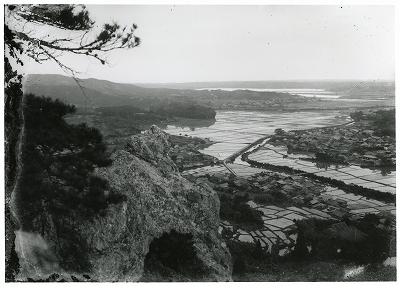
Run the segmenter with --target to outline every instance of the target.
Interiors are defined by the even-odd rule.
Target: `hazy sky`
[[[142,39],[140,47],[128,50],[110,52],[108,58],[112,66],[104,66],[84,57],[77,56],[61,58],[82,73],[78,77],[91,77],[118,82],[138,83],[151,82],[176,82],[252,80],[331,79],[394,79],[395,61],[395,6],[273,6],[269,5],[235,6],[189,5],[185,6],[137,5],[86,5],[97,25],[115,20],[122,24],[130,25],[135,22],[138,26],[136,35]],[[39,65],[32,63],[26,73],[63,73],[58,66],[45,64]]]

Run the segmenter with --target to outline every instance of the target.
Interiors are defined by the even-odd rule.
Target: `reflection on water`
[[[334,169],[337,170],[342,166],[343,166],[345,165],[340,165],[328,162],[315,162],[315,166],[319,169],[322,169],[327,170],[333,165],[334,165]]]
[[[185,119],[183,120],[179,120],[175,122],[171,122],[166,128],[180,128],[182,129],[189,128],[190,131],[194,131],[198,128],[202,128],[209,127],[215,124],[216,123],[216,119]]]
[[[387,170],[381,170],[381,175],[384,176],[390,175],[392,172],[393,171]]]
[[[365,177],[366,176],[374,174],[379,174],[383,177],[392,175],[393,172],[395,172],[395,168],[391,168],[381,167],[382,168],[376,167],[365,167],[354,165],[350,165],[351,166],[353,170],[363,170],[360,172],[363,172]],[[337,171],[349,165],[327,162],[322,162],[314,161],[315,165],[318,169],[329,170],[333,170]]]
[[[301,170],[308,173],[312,173],[319,176],[327,177],[345,182],[347,184],[353,184],[381,191],[395,193],[395,179],[396,173],[394,169],[370,169],[355,165],[342,165],[326,162],[314,162],[307,160],[302,160],[297,157],[291,156],[283,156],[288,154],[286,147],[269,145],[271,144],[267,144],[257,151],[249,155],[249,159],[262,163],[267,163],[279,166],[288,166],[295,169]]]

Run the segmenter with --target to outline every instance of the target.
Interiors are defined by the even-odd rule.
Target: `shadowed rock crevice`
[[[183,276],[192,279],[198,279],[206,274],[203,263],[197,258],[194,245],[193,235],[189,234],[181,234],[172,229],[170,233],[165,233],[160,237],[153,240],[150,245],[148,254],[146,256],[144,263],[144,276],[151,275],[172,278],[178,276]]]

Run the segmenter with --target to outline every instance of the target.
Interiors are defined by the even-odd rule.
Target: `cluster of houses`
[[[336,197],[334,200],[332,196],[321,194],[326,187],[325,185],[301,176],[289,176],[273,173],[263,173],[265,172],[249,177],[249,180],[254,182],[254,186],[259,186],[263,191],[267,193],[274,189],[279,190],[289,198],[286,204],[291,204],[300,207],[306,206],[312,209],[318,210],[331,216],[338,219],[342,219],[347,215],[349,211],[347,208],[347,201]]]
[[[217,174],[207,175],[203,177],[197,178],[197,182],[206,183],[214,189],[219,192],[233,195],[238,194],[248,193],[251,199],[255,200],[258,195],[263,194],[270,194],[274,195],[278,192],[281,193],[285,199],[279,203],[275,201],[273,204],[283,207],[289,207],[293,206],[300,207],[306,207],[314,210],[322,216],[327,218],[331,217],[339,219],[342,219],[348,215],[350,210],[347,205],[347,201],[339,198],[334,198],[330,195],[322,194],[326,188],[326,185],[309,179],[302,176],[285,176],[287,175],[271,172],[261,172],[245,178],[232,177],[230,174]]]
[[[310,98],[305,98],[305,97],[298,99],[300,98],[292,98],[273,99],[257,100],[242,100],[238,102],[224,103],[219,106],[213,106],[220,109],[232,109],[236,108],[240,109],[247,108],[282,108],[286,106],[287,104],[303,102],[308,101],[316,101],[320,99]]]
[[[335,162],[377,166],[394,166],[396,161],[396,147],[395,138],[390,136],[375,136],[373,131],[363,122],[357,122],[352,124],[332,127],[312,129],[305,131],[293,131],[276,134],[270,144],[284,144],[288,149],[288,153],[294,152],[307,154],[312,157],[319,153],[325,154],[325,157]]]

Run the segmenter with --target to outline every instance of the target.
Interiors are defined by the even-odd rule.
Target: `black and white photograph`
[[[217,2],[128,3],[4,4],[4,84],[3,117],[4,189],[3,216],[4,282],[186,282],[397,282],[396,201],[396,23],[399,7],[394,1],[323,1],[308,3],[283,1]]]

